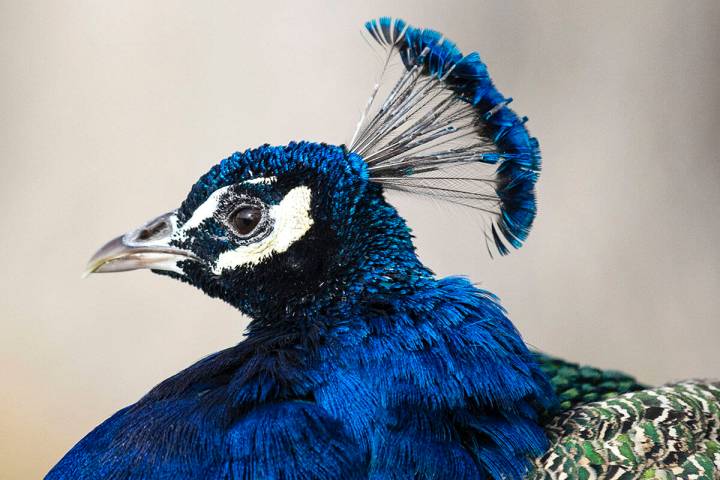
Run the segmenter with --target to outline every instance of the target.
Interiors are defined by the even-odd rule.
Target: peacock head
[[[384,201],[381,187],[369,181],[368,165],[361,157],[340,146],[301,142],[278,147],[265,146],[232,155],[215,166],[195,183],[178,209],[160,216],[109,242],[95,254],[88,266],[89,272],[112,272],[146,269],[174,277],[198,287],[211,296],[220,298],[252,315],[285,312],[294,305],[310,303],[318,307],[324,302],[335,302],[351,294],[377,294],[384,286],[407,287],[407,278],[420,278],[429,274],[416,259],[409,231],[395,210]]]
[[[382,19],[366,23],[367,33],[387,55],[384,70],[393,63],[399,66],[399,79],[391,85],[382,102],[372,107],[382,91],[377,85],[348,147],[302,142],[280,147],[264,146],[228,157],[198,180],[181,206],[108,243],[90,260],[89,272],[109,272],[146,268],[186,281],[256,317],[280,313],[299,305],[339,305],[417,287],[432,275],[417,259],[407,225],[384,199],[383,190],[391,189],[426,196],[476,210],[485,220],[487,245],[502,255],[523,244],[536,213],[534,188],[540,165],[538,145],[525,128],[525,121],[507,107],[511,100],[497,92],[478,54],[462,55],[454,44],[433,30],[412,28],[401,20]]]

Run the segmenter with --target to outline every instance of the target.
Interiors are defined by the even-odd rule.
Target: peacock
[[[210,355],[158,385],[138,401],[114,414],[77,443],[46,476],[48,480],[71,479],[618,479],[720,479],[720,383],[694,380],[652,388],[625,374],[581,366],[528,349],[496,297],[462,277],[439,278],[418,260],[408,226],[384,195],[394,190],[439,201],[444,207],[470,209],[482,227],[484,245],[492,255],[504,255],[525,243],[536,214],[535,187],[540,171],[540,148],[506,98],[495,88],[477,52],[464,56],[453,42],[434,30],[413,27],[400,19],[382,18],[365,23],[366,35],[382,57],[382,68],[354,133],[346,145],[299,141],[282,146],[266,145],[234,153],[200,177],[178,209],[162,215],[107,243],[89,260],[88,273],[144,269],[185,282],[232,305],[251,319],[241,343]]]

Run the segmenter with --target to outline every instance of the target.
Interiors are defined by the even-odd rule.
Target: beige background
[[[540,186],[540,215],[527,247],[508,258],[489,261],[470,212],[451,213],[405,196],[395,202],[416,230],[421,257],[440,274],[464,273],[499,295],[529,342],[549,352],[598,366],[623,369],[653,383],[693,376],[720,376],[720,250],[717,246],[720,168],[717,143],[720,132],[720,5],[719,1],[479,2],[277,2],[116,2],[78,1],[0,2],[0,157],[1,161],[0,310],[0,479],[38,478],[88,430],[160,381],[207,354],[240,340],[246,320],[227,306],[177,282],[144,272],[78,278],[88,256],[109,238],[179,204],[196,178],[227,153],[268,142],[282,145],[293,138],[347,142],[376,73],[375,59],[359,35],[364,19],[387,13],[445,32],[465,50],[479,49],[501,91],[516,98],[514,108],[531,118],[529,125],[543,147],[545,167]]]

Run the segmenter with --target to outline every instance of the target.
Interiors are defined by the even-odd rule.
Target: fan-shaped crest
[[[509,252],[508,245],[518,249],[527,237],[536,213],[534,186],[538,178],[540,166],[538,142],[530,136],[524,125],[527,119],[519,117],[507,106],[512,100],[502,96],[493,85],[485,65],[476,52],[462,55],[455,44],[433,30],[415,28],[398,19],[383,18],[366,22],[366,30],[373,41],[386,51],[384,65],[348,149],[363,156],[369,167],[371,179],[389,189],[421,194],[479,210],[490,220],[486,237],[501,255]],[[399,58],[403,66],[398,79],[385,87],[385,78]]]

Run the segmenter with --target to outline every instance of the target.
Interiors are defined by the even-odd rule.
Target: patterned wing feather
[[[566,410],[548,422],[546,429],[551,441],[551,447],[544,456],[535,461],[535,470],[528,478],[535,480],[566,479],[720,479],[720,383],[688,381],[661,387],[631,392],[604,400],[580,405]]]

